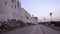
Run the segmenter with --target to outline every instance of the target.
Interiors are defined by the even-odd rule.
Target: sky
[[[44,16],[46,20],[50,19],[50,14],[49,16],[50,12],[52,12],[52,16],[53,20],[60,20],[60,0],[20,0],[21,4],[21,5],[30,15],[34,15],[34,16],[39,18],[39,19],[43,20]]]

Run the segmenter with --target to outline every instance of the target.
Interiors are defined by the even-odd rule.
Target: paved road
[[[46,27],[48,26],[39,25],[40,28],[44,34],[60,34],[60,32],[51,28]]]
[[[1,34],[60,34],[60,32],[57,31],[49,28],[47,27],[45,27],[41,25],[36,25],[32,26],[26,27],[12,31],[4,33]]]

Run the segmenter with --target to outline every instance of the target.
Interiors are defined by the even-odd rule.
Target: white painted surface
[[[29,13],[23,8],[22,9],[21,4],[20,2],[19,6],[20,4],[19,9],[17,4],[18,0],[13,0],[16,2],[12,3],[12,0],[0,0],[0,21],[7,21],[7,19],[12,19],[21,20],[26,23],[34,23],[33,20],[32,18],[31,20],[31,17]],[[29,18],[28,20],[26,17],[26,16]],[[5,4],[6,1],[6,6]],[[15,7],[16,5],[16,9]]]

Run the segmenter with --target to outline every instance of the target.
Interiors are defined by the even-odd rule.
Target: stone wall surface
[[[19,0],[0,0],[0,21],[7,21],[7,19],[12,19],[21,20],[26,23],[28,22],[32,23],[30,14],[28,12],[27,13],[25,9],[21,7],[21,2],[20,4]],[[19,3],[18,4],[18,2],[19,2]]]
[[[7,21],[7,19],[12,19],[21,20],[25,23],[34,23],[33,20],[32,18],[31,20],[31,15],[23,8],[21,6],[21,2],[20,4],[19,0],[0,0],[0,21]]]

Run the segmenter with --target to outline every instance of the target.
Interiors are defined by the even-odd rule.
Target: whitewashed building
[[[19,1],[17,0],[0,0],[0,21],[4,21],[8,19],[19,19],[19,16],[18,15],[20,14],[18,10],[20,6],[17,5],[19,5]],[[16,18],[16,16],[17,16],[17,17]]]
[[[32,21],[34,24],[38,24],[38,17],[32,17]]]
[[[7,21],[7,19],[12,19],[21,20],[26,23],[33,23],[34,22],[30,15],[25,9],[21,7],[21,2],[20,4],[19,0],[0,0],[0,21]],[[35,19],[35,21],[36,21],[36,20]]]

